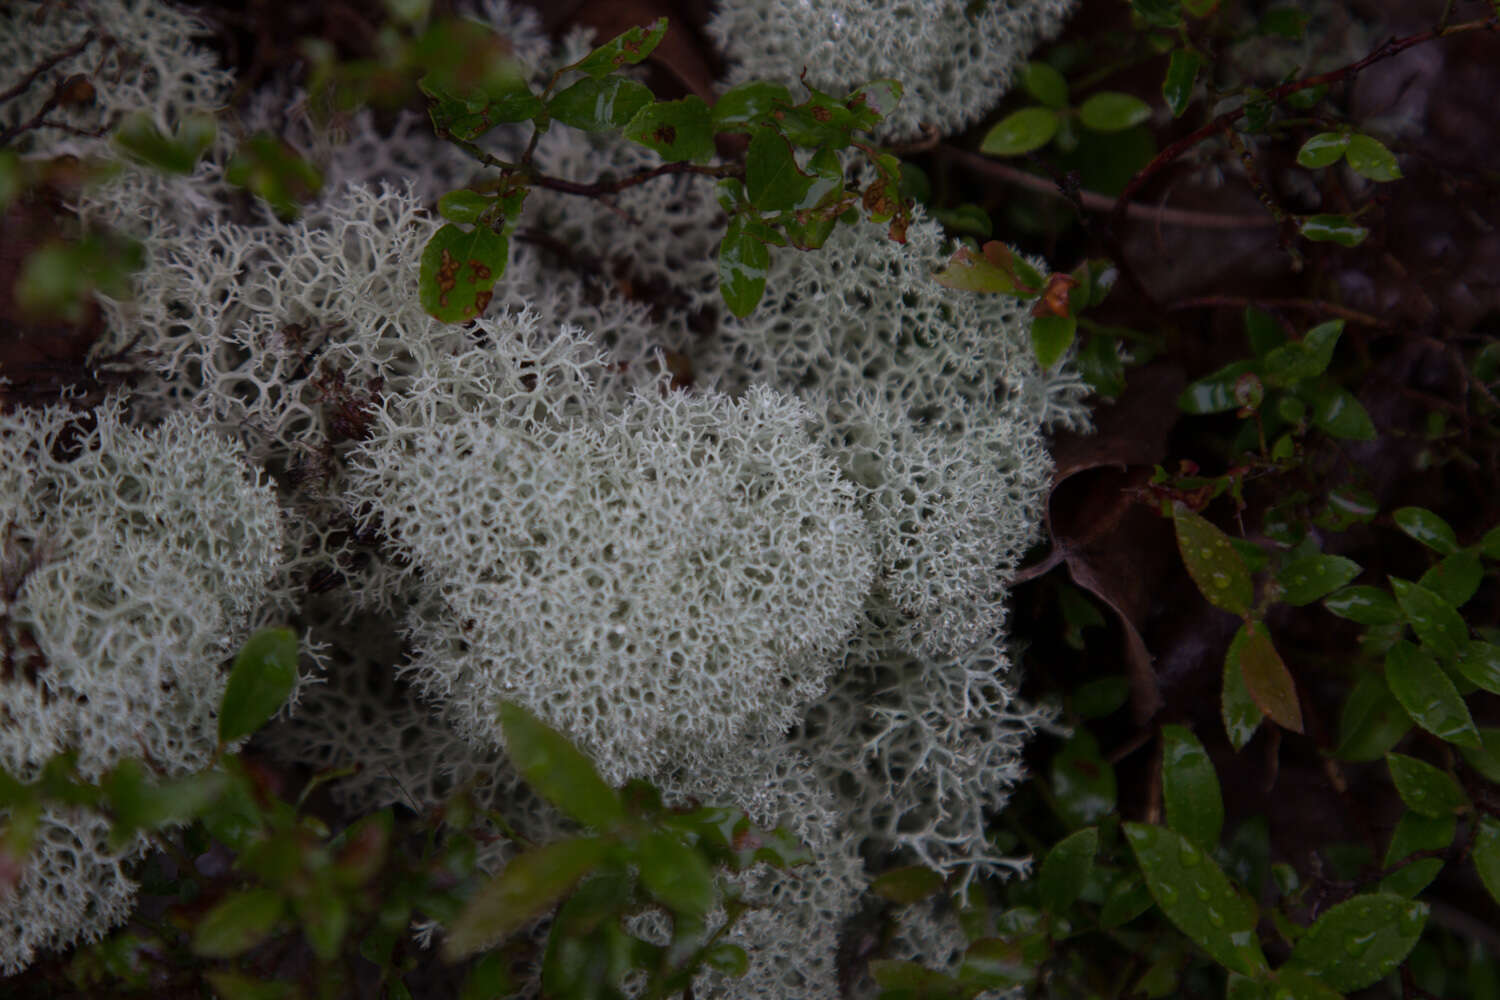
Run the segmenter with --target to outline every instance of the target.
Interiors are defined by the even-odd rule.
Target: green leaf
[[[1383,864],[1389,868],[1416,852],[1443,850],[1450,846],[1455,835],[1457,822],[1455,816],[1428,817],[1406,810],[1397,822]],[[1439,873],[1444,863],[1442,858],[1425,858],[1413,862],[1386,876],[1380,883],[1380,891],[1414,899]]]
[[[1311,973],[1334,989],[1347,993],[1371,986],[1396,969],[1415,945],[1425,925],[1428,911],[1427,906],[1390,893],[1372,893],[1357,896],[1333,907],[1323,914],[1298,941],[1287,964]]]
[[[1106,335],[1097,334],[1087,339],[1077,355],[1075,363],[1079,372],[1099,396],[1111,399],[1118,398],[1124,391],[1126,386],[1124,365],[1113,339]]]
[[[1113,766],[1101,756],[1096,739],[1087,729],[1079,728],[1054,758],[1051,767],[1052,791],[1058,813],[1070,828],[1080,828],[1091,824],[1114,810],[1116,803],[1117,785]]]
[[[602,77],[628,64],[637,64],[647,58],[665,36],[668,26],[668,18],[660,17],[649,26],[633,27],[593,50],[590,54],[568,68],[574,69],[593,77]]]
[[[1032,106],[1012,113],[995,125],[985,136],[980,147],[981,153],[994,156],[1011,156],[1029,153],[1046,145],[1057,132],[1058,124],[1057,114],[1048,107]]]
[[[645,107],[653,101],[653,95],[647,87],[639,82],[618,76],[607,76],[602,78],[585,77],[552,97],[547,106],[548,115],[559,122],[586,131],[599,131],[624,127]]]
[[[794,157],[792,148],[785,138],[772,128],[763,126],[752,134],[746,157],[746,188],[751,204],[762,212],[773,212],[791,209],[799,205],[815,180],[799,168]]]
[[[457,85],[439,71],[423,76],[418,87],[431,99],[428,108],[430,119],[439,137],[449,136],[461,141],[473,141],[502,124],[524,121],[540,116],[546,110],[542,100],[531,92],[523,75],[519,75],[506,79],[504,88],[491,86],[488,91],[477,86],[457,92],[449,88]]]
[[[1263,15],[1258,27],[1262,34],[1274,35],[1291,40],[1301,39],[1308,20],[1307,14],[1293,6],[1279,6],[1268,9]]]
[[[1239,361],[1231,364],[1189,385],[1178,397],[1178,407],[1186,414],[1205,414],[1239,409],[1242,405],[1236,393],[1236,388],[1243,376],[1256,373],[1257,363],[1249,361]]]
[[[1027,63],[1022,72],[1021,81],[1027,92],[1042,104],[1052,109],[1061,110],[1067,107],[1069,98],[1069,89],[1065,78],[1053,67],[1045,63],[1033,61]]]
[[[508,239],[483,224],[469,232],[453,224],[446,224],[437,231],[426,245],[421,259],[419,282],[421,304],[427,313],[442,322],[455,323],[471,320],[483,313],[493,295],[493,285],[504,272],[508,262]]]
[[[732,88],[724,93],[713,106],[711,113],[713,127],[717,131],[748,131],[753,127],[772,118],[775,112],[792,107],[793,101],[788,89],[783,85],[762,81],[752,81]]]
[[[1124,676],[1109,676],[1080,684],[1072,692],[1069,700],[1072,712],[1085,719],[1101,718],[1112,714],[1125,704],[1130,695],[1130,681]],[[1098,624],[1103,624],[1102,617]]]
[[[1294,681],[1273,644],[1265,625],[1260,622],[1247,622],[1240,629],[1246,636],[1241,646],[1231,648],[1232,653],[1236,652],[1245,685],[1255,703],[1265,715],[1284,728],[1301,733],[1303,725],[1300,706]]]
[[[1408,808],[1425,816],[1434,817],[1448,816],[1468,806],[1468,799],[1456,780],[1446,772],[1418,759],[1401,754],[1387,753],[1386,759],[1393,782],[1399,795]]]
[[[1148,24],[1156,27],[1167,28],[1174,28],[1181,20],[1179,0],[1131,0],[1131,9]]]
[[[1426,572],[1418,582],[1423,587],[1429,589],[1455,608],[1460,607],[1472,598],[1483,578],[1483,571],[1478,552],[1474,549],[1463,549],[1446,557]]]
[[[438,204],[438,213],[451,222],[463,224],[472,224],[478,221],[482,214],[495,204],[495,198],[467,189],[458,189],[447,193],[440,197]]]
[[[1387,683],[1392,693],[1408,714],[1418,725],[1442,739],[1463,746],[1477,748],[1481,745],[1479,735],[1464,701],[1448,676],[1425,650],[1403,640],[1395,643],[1386,655],[1385,672]]]
[[[1419,639],[1437,655],[1446,659],[1455,657],[1466,647],[1470,637],[1466,623],[1455,608],[1432,591],[1415,583],[1391,577],[1390,581],[1396,600]]]
[[[1028,960],[1020,943],[1001,938],[982,938],[972,942],[966,950],[958,972],[958,980],[970,991],[1005,990],[1032,982],[1038,974],[1037,964]]]
[[[1074,341],[1077,325],[1076,317],[1071,316],[1041,316],[1032,318],[1030,329],[1031,343],[1038,365],[1047,370],[1060,361]]]
[[[1500,645],[1475,640],[1468,643],[1458,661],[1458,668],[1463,676],[1478,687],[1491,693],[1500,694]]]
[[[1324,597],[1347,584],[1361,573],[1361,567],[1351,559],[1319,554],[1295,560],[1284,567],[1277,575],[1277,582],[1282,587],[1281,602],[1295,606],[1303,606]]]
[[[1354,395],[1344,388],[1335,386],[1317,391],[1312,418],[1313,424],[1332,437],[1345,440],[1373,441],[1377,436],[1376,429],[1367,411]]]
[[[280,894],[266,887],[233,893],[227,896],[198,921],[193,931],[191,949],[195,955],[208,958],[232,958],[248,951],[267,937],[284,912],[285,904]]]
[[[21,274],[14,286],[15,299],[23,316],[35,320],[59,320],[74,324],[85,323],[94,292],[101,291],[114,298],[129,299],[132,292],[131,277],[145,262],[144,250],[139,243],[111,234],[90,232],[75,242],[49,241],[24,256]]]
[[[680,100],[652,103],[643,108],[629,121],[624,130],[626,138],[652,149],[669,162],[705,162],[713,157],[715,152],[712,118],[707,104],[694,94]]]
[[[529,784],[571,818],[587,826],[606,831],[619,827],[628,817],[617,792],[601,779],[590,760],[560,733],[543,723],[528,710],[512,702],[501,702],[499,715],[508,753],[516,768]]]
[[[868,963],[868,970],[880,989],[879,1000],[962,1000],[971,994],[958,980],[941,972],[930,970],[915,962],[876,958]]]
[[[1271,351],[1287,342],[1286,334],[1281,326],[1272,315],[1254,306],[1247,306],[1243,314],[1243,323],[1252,351],[1256,357],[1263,358]]]
[[[1443,555],[1450,555],[1459,551],[1456,533],[1444,519],[1432,511],[1420,507],[1406,506],[1393,511],[1392,518],[1398,527],[1410,537]]]
[[[553,906],[586,875],[603,861],[611,846],[609,841],[595,836],[562,840],[526,851],[510,861],[498,876],[481,886],[449,928],[442,953],[447,961],[455,961],[494,947]]]
[[[642,884],[660,903],[677,913],[701,919],[715,905],[717,894],[713,873],[701,854],[678,839],[665,833],[651,832],[640,839],[635,856]]]
[[[1263,375],[1268,384],[1278,387],[1286,387],[1322,374],[1329,366],[1345,322],[1340,319],[1319,324],[1306,332],[1300,340],[1288,342],[1268,351],[1263,361]]]
[[[1249,631],[1242,627],[1233,639],[1225,657],[1221,699],[1221,716],[1228,739],[1236,751],[1242,750],[1249,742],[1264,715],[1246,687],[1241,659],[1244,647],[1250,635]]]
[[[1480,542],[1480,550],[1487,559],[1500,561],[1500,525],[1488,530]]]
[[[913,865],[885,871],[872,882],[870,888],[878,896],[905,905],[915,903],[933,896],[943,887],[944,881],[941,875],[925,866]]]
[[[1405,621],[1405,616],[1391,595],[1385,590],[1371,586],[1351,586],[1338,591],[1324,600],[1324,607],[1334,614],[1360,624],[1374,626],[1398,624]]]
[[[351,920],[351,911],[348,898],[336,892],[315,892],[296,898],[293,902],[293,908],[307,940],[315,955],[324,962],[332,962],[339,957]]]
[[[933,277],[941,285],[959,290],[1034,297],[1041,289],[1042,278],[1034,269],[1005,245],[997,241],[989,241],[976,253],[967,246],[958,249],[945,267]]]
[[[1201,743],[1191,731],[1180,725],[1162,726],[1162,790],[1168,826],[1205,849],[1212,850],[1218,843],[1224,821],[1224,809],[1216,771]]]
[[[774,119],[777,127],[794,146],[815,147],[827,146],[837,149],[846,148],[852,140],[852,131],[858,127],[857,116],[841,101],[808,87],[810,96],[806,100],[783,111]]]
[[[1148,120],[1152,113],[1148,104],[1135,96],[1120,92],[1104,91],[1091,96],[1079,107],[1079,118],[1086,127],[1098,132],[1115,132],[1125,130]]]
[[[1304,238],[1314,242],[1332,242],[1347,247],[1354,247],[1360,245],[1368,235],[1368,230],[1356,224],[1347,215],[1329,214],[1319,214],[1302,218],[1299,222],[1299,231]]]
[[[703,956],[703,964],[718,973],[734,978],[741,978],[749,971],[750,959],[745,950],[739,946],[728,942],[718,942],[707,949]]]
[[[218,725],[218,738],[221,744],[234,742],[256,731],[280,709],[297,684],[298,642],[296,633],[290,628],[262,628],[249,638],[237,656],[220,703]]]
[[[1383,673],[1367,673],[1360,678],[1346,699],[1340,716],[1339,743],[1333,754],[1341,760],[1361,762],[1381,759],[1411,728],[1412,722],[1386,685]]]
[[[114,140],[116,147],[132,158],[166,172],[182,175],[192,175],[198,161],[212,144],[217,130],[216,121],[212,115],[196,114],[187,116],[178,125],[173,136],[165,136],[158,130],[149,112],[137,111],[126,116],[115,131]]]
[[[153,830],[186,822],[198,816],[225,792],[229,779],[222,771],[206,771],[154,784],[145,783],[140,763],[125,759],[102,778],[100,784],[113,819],[112,842],[121,848],[137,830]]]
[[[501,952],[492,952],[482,956],[472,965],[459,993],[458,1000],[498,1000],[518,992],[508,968],[509,961]]]
[[[893,112],[901,100],[904,89],[899,81],[892,79],[879,79],[866,84],[850,93],[844,103],[853,115],[852,127],[862,131],[871,131]]]
[[[1355,133],[1349,137],[1346,158],[1351,168],[1360,175],[1377,182],[1388,182],[1402,177],[1398,162],[1390,150],[1377,140],[1367,135]]]
[[[1487,816],[1481,819],[1471,856],[1478,874],[1493,899],[1500,903],[1500,823]]]
[[[719,251],[719,270],[721,293],[730,310],[735,316],[743,318],[753,312],[764,294],[770,263],[770,250],[761,239],[751,233],[740,217],[736,216],[729,223]]]
[[[283,140],[269,133],[261,132],[253,135],[241,143],[225,169],[225,179],[229,184],[244,188],[267,203],[275,214],[284,221],[295,218],[299,210],[299,204],[316,196],[324,184],[321,172]]]
[[[1478,749],[1460,748],[1460,752],[1468,763],[1472,767],[1489,781],[1500,784],[1500,727],[1480,727],[1481,747]]]
[[[559,909],[549,933],[541,970],[543,994],[549,996],[617,1000],[623,980],[631,968],[640,943],[624,933],[620,925],[621,914],[634,903],[634,880],[627,871],[618,868],[602,871],[585,881]]]
[[[1350,135],[1345,132],[1323,132],[1315,135],[1306,141],[1298,152],[1296,159],[1301,166],[1312,169],[1328,167],[1338,162],[1344,155],[1349,145]]]
[[[1193,50],[1178,49],[1172,53],[1162,87],[1163,97],[1174,118],[1180,117],[1190,104],[1197,75],[1203,64],[1203,57]]]
[[[1225,533],[1179,501],[1173,504],[1173,518],[1179,550],[1185,565],[1198,588],[1207,600],[1216,607],[1240,616],[1249,615],[1254,595],[1250,573],[1242,557]]]
[[[1215,960],[1231,970],[1254,978],[1268,969],[1254,932],[1257,922],[1256,907],[1235,889],[1211,857],[1184,837],[1166,828],[1136,823],[1124,823],[1124,831],[1154,899],[1174,925]]]
[[[295,995],[296,987],[291,983],[276,981],[266,981],[239,973],[225,970],[204,970],[203,975],[213,989],[216,1000],[284,1000]]]
[[[1039,875],[1038,890],[1044,909],[1055,916],[1061,916],[1077,898],[1093,871],[1098,847],[1098,831],[1093,826],[1074,832],[1053,846],[1042,863]]]
[[[1139,877],[1129,876],[1119,880],[1111,891],[1100,911],[1099,920],[1101,928],[1108,929],[1124,925],[1147,911],[1155,904],[1147,886]]]

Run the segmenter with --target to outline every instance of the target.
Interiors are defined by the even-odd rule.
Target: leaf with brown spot
[[[430,239],[422,255],[419,282],[421,304],[428,313],[443,322],[463,322],[479,316],[490,300],[494,283],[504,272],[508,259],[508,242],[505,236],[482,225],[470,232],[452,224],[446,224]]]

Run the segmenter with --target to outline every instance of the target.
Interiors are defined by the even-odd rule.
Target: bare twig
[[[0,102],[5,102],[24,92],[43,74],[61,62],[80,53],[95,40],[95,33],[90,29],[72,46],[46,59],[35,67],[13,86],[0,94]]]

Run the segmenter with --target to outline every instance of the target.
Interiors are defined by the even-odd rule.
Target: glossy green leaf
[[[1078,353],[1075,362],[1080,375],[1087,381],[1097,395],[1111,399],[1117,398],[1125,391],[1126,383],[1124,365],[1113,338],[1107,335],[1095,334],[1087,339]]]
[[[1479,641],[1470,641],[1458,659],[1458,669],[1463,676],[1478,687],[1495,694],[1500,694],[1500,645]]]
[[[421,257],[419,277],[420,300],[425,312],[443,322],[456,323],[471,320],[482,314],[492,298],[494,283],[504,272],[508,262],[508,239],[483,224],[469,232],[453,224],[444,224],[428,242]]]
[[[1076,317],[1071,316],[1042,316],[1033,318],[1030,327],[1030,336],[1033,352],[1040,367],[1047,370],[1061,360],[1073,343],[1077,327]]]
[[[1074,832],[1054,845],[1043,860],[1038,878],[1038,890],[1044,909],[1055,916],[1061,916],[1079,896],[1093,870],[1099,842],[1098,831],[1093,826]]]
[[[1243,643],[1237,650],[1239,662],[1245,685],[1255,703],[1266,716],[1284,728],[1301,733],[1303,724],[1300,705],[1294,681],[1276,649],[1264,624],[1259,622],[1247,622],[1240,631],[1247,633]]]
[[[1205,849],[1212,850],[1218,843],[1224,821],[1224,808],[1216,771],[1201,743],[1191,731],[1180,725],[1162,726],[1162,790],[1167,824],[1172,829]]]
[[[150,114],[144,111],[137,111],[126,116],[117,128],[113,140],[116,147],[134,159],[167,172],[182,175],[192,175],[198,161],[213,143],[217,129],[216,119],[211,115],[195,114],[186,116],[178,125],[173,136],[163,135],[157,128]]]
[[[1343,328],[1343,320],[1333,320],[1316,326],[1306,332],[1300,340],[1290,341],[1267,351],[1262,361],[1262,373],[1267,384],[1276,387],[1288,387],[1323,374],[1330,363]]]
[[[443,73],[431,73],[419,80],[419,87],[430,99],[428,107],[429,117],[439,137],[448,136],[466,142],[476,140],[500,125],[529,120],[542,114],[546,108],[541,99],[530,91],[523,75],[508,79],[504,88],[492,87],[489,93],[477,86],[459,92],[447,88],[463,85],[446,79]]]
[[[1178,49],[1172,53],[1162,87],[1163,97],[1174,118],[1181,117],[1188,107],[1192,97],[1197,76],[1203,64],[1203,58],[1197,52],[1186,49]]]
[[[1243,376],[1255,373],[1256,362],[1242,361],[1233,363],[1189,385],[1178,397],[1178,407],[1186,414],[1206,414],[1240,409],[1241,404],[1236,394],[1236,388]]]
[[[1125,823],[1124,831],[1154,899],[1172,923],[1196,944],[1227,969],[1253,977],[1264,973],[1268,967],[1254,932],[1258,917],[1256,907],[1237,891],[1210,856],[1187,839],[1167,828],[1137,823]]]
[[[566,839],[529,850],[512,859],[500,873],[480,888],[449,927],[443,950],[446,960],[453,961],[490,949],[551,908],[586,875],[601,863],[610,847],[610,843],[600,837]]]
[[[732,871],[739,872],[759,862],[782,868],[808,863],[812,857],[799,841],[782,827],[767,830],[756,827],[742,810],[720,807],[701,807],[688,813],[668,813],[659,819],[663,825],[679,832],[705,852],[717,864],[725,865]]]
[[[1481,747],[1477,749],[1469,748],[1459,748],[1467,763],[1489,781],[1500,784],[1500,727],[1480,727]]]
[[[793,100],[788,89],[783,85],[762,81],[752,81],[732,88],[724,93],[712,107],[711,115],[714,128],[718,131],[744,131],[757,124],[772,118],[776,112],[793,106]]]
[[[1466,647],[1470,637],[1467,626],[1459,612],[1454,607],[1432,591],[1415,583],[1391,577],[1390,581],[1396,600],[1416,634],[1432,652],[1445,659],[1455,657]]]
[[[1409,506],[1398,509],[1392,513],[1392,519],[1403,532],[1424,545],[1444,555],[1451,555],[1459,550],[1456,533],[1444,519],[1432,511],[1420,507]]]
[[[645,85],[621,76],[606,76],[601,78],[585,77],[553,96],[547,106],[548,114],[554,119],[572,127],[587,131],[600,131],[623,127],[653,100],[653,95]]]
[[[1386,685],[1383,673],[1367,673],[1360,678],[1345,700],[1340,716],[1339,743],[1333,754],[1341,760],[1361,762],[1381,759],[1411,728],[1412,722]]]
[[[1303,606],[1320,599],[1344,586],[1360,574],[1362,568],[1352,560],[1338,556],[1314,555],[1295,560],[1284,567],[1277,575],[1277,582],[1282,587],[1281,602],[1295,606]]]
[[[836,149],[846,148],[852,140],[852,132],[858,127],[857,116],[844,103],[829,95],[809,88],[809,98],[787,109],[776,117],[776,125],[790,142],[799,147],[817,147],[826,146]]]
[[[592,77],[602,77],[628,64],[637,64],[647,58],[665,36],[668,28],[668,18],[660,17],[650,25],[633,27],[599,46],[571,67]]]
[[[515,767],[531,786],[571,818],[587,826],[602,830],[615,829],[628,818],[618,793],[601,779],[590,760],[560,733],[544,723],[522,706],[511,702],[502,702],[499,714],[508,754]]]
[[[730,222],[719,250],[719,272],[721,293],[731,312],[738,317],[744,317],[753,312],[763,296],[770,265],[770,250],[745,224],[736,216]]]
[[[1350,391],[1337,386],[1318,388],[1315,394],[1312,421],[1315,426],[1332,437],[1343,440],[1373,441],[1377,436],[1376,429],[1366,409]]]
[[[1368,230],[1356,224],[1347,215],[1320,214],[1302,218],[1299,223],[1299,229],[1302,236],[1313,242],[1332,242],[1350,248],[1360,245],[1368,235]]]
[[[1058,115],[1050,108],[1034,106],[1019,110],[1007,116],[990,129],[982,141],[980,151],[986,155],[999,156],[1012,156],[1025,154],[1045,146],[1058,131]]]
[[[1149,910],[1155,904],[1148,887],[1139,877],[1131,876],[1122,879],[1116,883],[1100,910],[1099,921],[1101,928],[1108,929],[1124,925]]]
[[[1029,94],[1043,105],[1056,110],[1061,110],[1067,107],[1069,98],[1069,87],[1064,77],[1054,67],[1042,62],[1033,61],[1027,63],[1022,72],[1021,81],[1023,86]]]
[[[1254,595],[1250,574],[1244,560],[1224,532],[1179,501],[1173,504],[1173,518],[1179,550],[1185,565],[1198,588],[1212,605],[1243,617],[1249,614]]]
[[[478,221],[482,214],[496,203],[494,198],[468,189],[458,189],[444,194],[438,201],[438,212],[442,217],[451,222],[463,224],[472,224]]]
[[[191,948],[194,954],[207,958],[232,958],[249,950],[266,938],[285,911],[285,902],[280,894],[270,889],[256,888],[230,894],[217,904],[197,922],[193,929]]]
[[[1455,608],[1460,607],[1473,597],[1483,577],[1483,568],[1477,551],[1473,548],[1460,550],[1446,557],[1427,571],[1417,582],[1423,587],[1433,592]]]
[[[904,92],[903,84],[893,79],[880,79],[866,84],[850,93],[844,104],[853,113],[852,127],[862,131],[871,131],[895,110]]]
[[[1426,922],[1428,906],[1390,893],[1369,893],[1344,901],[1325,912],[1297,942],[1286,965],[1311,973],[1334,989],[1346,993],[1366,988],[1379,981],[1401,964],[1419,939]]]
[[[1455,835],[1457,823],[1455,816],[1429,817],[1411,811],[1402,812],[1393,833],[1383,864],[1388,868],[1417,852],[1443,850],[1450,846]],[[1380,883],[1380,891],[1414,899],[1438,874],[1443,866],[1443,859],[1434,857],[1417,860],[1387,875]]]
[[[870,884],[871,891],[882,898],[907,905],[929,898],[942,889],[944,881],[941,875],[931,869],[921,865],[899,867],[883,873]]]
[[[1242,662],[1242,653],[1251,633],[1242,627],[1236,634],[1226,653],[1221,692],[1221,716],[1228,739],[1236,751],[1242,750],[1249,742],[1263,717],[1263,713],[1251,695],[1245,683]]]
[[[761,127],[752,134],[746,157],[746,188],[751,204],[762,212],[773,212],[791,209],[799,205],[813,183],[814,177],[804,173],[795,160],[792,148],[785,138],[771,127]]]
[[[1382,182],[1392,181],[1402,177],[1398,162],[1390,150],[1377,140],[1365,134],[1353,134],[1349,138],[1346,154],[1346,159],[1350,167],[1357,173],[1373,181]]]
[[[1438,817],[1450,815],[1466,807],[1469,800],[1456,780],[1446,772],[1418,759],[1397,753],[1387,753],[1386,759],[1392,780],[1399,795],[1408,808],[1425,816]]]
[[[680,100],[654,103],[643,108],[625,125],[624,133],[627,138],[653,150],[669,162],[693,161],[706,162],[715,155],[713,124],[709,108],[703,100],[694,94]]]
[[[1334,614],[1360,624],[1376,626],[1396,624],[1405,621],[1405,615],[1389,592],[1373,586],[1351,586],[1336,592],[1324,600],[1324,607]]]
[[[1398,641],[1388,652],[1385,661],[1386,682],[1391,692],[1415,723],[1440,738],[1459,745],[1476,748],[1480,746],[1479,735],[1468,710],[1452,681],[1429,653],[1407,641]]]
[[[1051,773],[1053,797],[1059,814],[1070,828],[1080,828],[1091,824],[1115,809],[1117,791],[1116,776],[1112,765],[1101,756],[1096,739],[1088,730],[1080,727],[1052,760]]]
[[[1021,943],[1001,938],[982,938],[972,942],[965,952],[958,973],[959,982],[971,990],[1006,990],[1032,982],[1038,975],[1037,963],[1029,960]]]
[[[221,743],[231,743],[255,732],[280,709],[297,684],[298,638],[292,628],[263,628],[249,638],[237,656],[220,703],[218,723],[218,738]]]
[[[1328,167],[1336,163],[1344,156],[1349,144],[1350,134],[1343,132],[1324,132],[1315,135],[1306,141],[1298,152],[1296,159],[1301,166],[1313,169]]]
[[[1500,903],[1500,823],[1490,816],[1481,818],[1471,856],[1477,872],[1492,898]]]
[[[1150,106],[1144,101],[1127,93],[1106,91],[1094,94],[1084,101],[1079,110],[1079,118],[1086,127],[1098,132],[1115,132],[1125,130],[1148,120],[1151,114]]]
[[[714,874],[700,853],[673,836],[653,831],[640,839],[635,856],[642,884],[653,897],[676,913],[701,918],[713,907],[717,899]]]

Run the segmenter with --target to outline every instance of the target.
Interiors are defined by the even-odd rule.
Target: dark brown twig
[[[0,94],[0,103],[7,101],[26,91],[40,76],[61,62],[80,53],[95,40],[94,30],[89,30],[72,46],[44,60],[30,71],[13,86]]]

